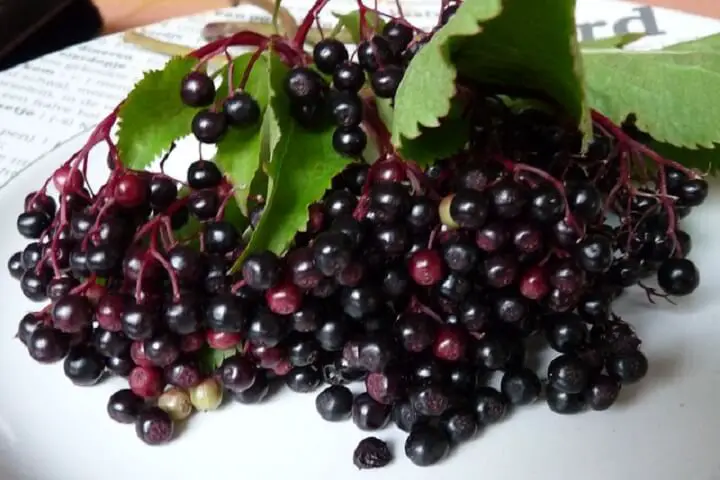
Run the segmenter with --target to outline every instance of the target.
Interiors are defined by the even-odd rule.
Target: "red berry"
[[[116,182],[113,195],[116,202],[120,205],[126,208],[132,208],[140,206],[146,201],[149,194],[148,183],[144,178],[134,174],[125,174]]]
[[[520,282],[520,290],[522,295],[527,298],[533,300],[539,300],[546,296],[549,292],[550,288],[543,268],[539,266],[534,266],[524,273]]]
[[[182,352],[187,353],[191,353],[199,350],[205,343],[205,336],[203,332],[194,332],[189,334],[182,336],[180,340],[180,348]]]
[[[368,374],[365,380],[366,391],[373,400],[385,405],[392,405],[395,401],[399,399],[402,394],[402,376],[397,372],[390,370],[391,371],[380,373],[372,373]]]
[[[426,249],[415,252],[410,259],[408,267],[410,275],[417,284],[424,286],[431,286],[437,284],[442,280],[444,273],[443,263],[439,253],[433,250]]]
[[[265,294],[266,301],[269,308],[272,312],[282,315],[288,315],[294,313],[300,308],[302,301],[302,291],[292,283],[286,282],[278,285],[267,290]]]
[[[129,384],[132,391],[137,395],[144,398],[151,398],[159,396],[162,392],[164,385],[163,375],[161,370],[153,367],[142,367],[138,366],[133,369],[129,376]]]
[[[207,331],[206,338],[207,343],[212,349],[225,350],[237,346],[242,339],[239,333],[221,332]]]
[[[398,183],[404,181],[406,177],[405,169],[402,163],[398,161],[386,161],[377,164],[371,169],[372,179],[373,182],[387,182]]]
[[[144,342],[140,341],[134,341],[131,346],[130,352],[132,360],[137,366],[146,367],[151,367],[155,365],[146,355],[144,348]]]
[[[73,170],[69,165],[58,168],[53,175],[53,184],[59,193],[66,193],[77,192],[83,188],[84,180],[81,172],[77,169]]]
[[[322,230],[324,226],[325,220],[325,216],[323,206],[324,205],[317,203],[310,205],[309,209],[308,232],[316,233]]]
[[[260,367],[267,369],[272,369],[285,359],[285,353],[280,347],[273,347],[257,346],[253,344],[250,344],[250,354],[257,360]]]
[[[279,376],[284,376],[288,374],[293,367],[288,360],[284,359],[275,365],[272,369],[275,374]]]
[[[92,283],[85,292],[85,296],[90,300],[91,304],[96,306],[101,298],[107,293],[107,288],[104,286],[96,283]]]
[[[467,345],[467,337],[463,331],[455,326],[451,325],[445,325],[438,330],[433,348],[434,355],[440,359],[448,361],[458,361],[464,357]]]
[[[125,302],[122,296],[115,294],[107,294],[102,297],[99,300],[96,308],[95,317],[100,327],[108,331],[117,332],[123,329],[121,320],[124,309]]]

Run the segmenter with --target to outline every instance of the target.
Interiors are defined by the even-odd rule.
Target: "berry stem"
[[[594,109],[591,112],[593,122],[595,122],[615,137],[617,141],[632,151],[636,151],[649,158],[659,164],[672,167],[681,171],[692,178],[698,178],[698,174],[692,170],[676,162],[663,157],[645,145],[635,140],[625,133],[621,128],[616,125],[607,117]]]
[[[315,2],[306,15],[298,28],[292,43],[295,49],[302,51],[308,35],[316,18],[322,10],[329,2],[329,0],[316,0]]]
[[[166,271],[168,275],[171,285],[173,296],[173,301],[178,301],[181,297],[179,285],[177,277],[172,269],[171,265],[169,263],[157,249],[156,242],[156,238],[154,235],[151,239],[151,244],[149,250],[149,252],[152,256],[156,260],[161,264]]]
[[[268,41],[259,46],[252,55],[249,60],[239,84],[238,87],[240,90],[244,90],[248,81],[253,68],[257,61],[260,57],[262,53],[266,50],[271,43]],[[232,77],[231,79],[231,94],[232,92]]]

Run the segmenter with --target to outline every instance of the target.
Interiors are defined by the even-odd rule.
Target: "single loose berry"
[[[324,420],[331,421],[338,421],[350,418],[353,404],[353,396],[351,391],[345,386],[333,385],[320,392],[315,400],[316,410]]]
[[[440,461],[449,453],[450,447],[449,439],[445,432],[437,428],[429,426],[423,426],[412,431],[406,440],[404,448],[406,455],[412,463],[418,466],[428,466],[433,465]]]
[[[678,296],[684,296],[693,293],[700,283],[700,277],[698,269],[693,262],[687,259],[679,258],[671,258],[664,261],[661,265],[658,271],[657,276],[659,286],[668,294]]]
[[[166,443],[172,439],[174,432],[174,424],[169,414],[163,410],[157,407],[150,407],[141,412],[138,416],[135,422],[136,435],[144,442],[149,445],[158,445]]]
[[[119,423],[127,424],[131,424],[135,422],[144,406],[144,400],[128,389],[124,389],[116,392],[110,396],[107,406],[107,412],[110,418]]]
[[[353,464],[359,469],[364,469],[381,468],[389,464],[392,460],[393,456],[387,444],[381,440],[375,437],[367,437],[359,442],[353,454]]]

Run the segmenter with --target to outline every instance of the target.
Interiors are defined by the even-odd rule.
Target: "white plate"
[[[105,415],[108,396],[125,385],[121,379],[112,379],[94,387],[76,388],[64,377],[61,365],[42,366],[32,361],[21,343],[13,338],[20,317],[39,307],[25,299],[4,266],[0,275],[2,318],[0,322],[0,478],[4,480],[256,479],[312,478],[318,480],[349,480],[355,478],[436,480],[440,475],[449,478],[558,480],[566,478],[629,480],[717,480],[720,476],[720,315],[720,256],[715,253],[720,235],[720,196],[716,194],[690,217],[685,226],[693,235],[694,248],[691,256],[701,268],[702,284],[693,297],[680,301],[676,307],[663,302],[648,304],[642,291],[635,289],[617,305],[617,311],[636,326],[651,364],[648,378],[637,386],[624,389],[618,405],[610,411],[566,417],[552,414],[543,403],[520,410],[504,423],[488,429],[437,467],[423,469],[412,466],[403,453],[404,434],[391,427],[374,435],[392,440],[397,459],[390,467],[372,472],[358,472],[350,461],[354,447],[365,435],[350,423],[332,424],[322,421],[314,410],[314,395],[281,394],[262,406],[229,405],[216,413],[196,414],[173,442],[163,447],[148,447],[137,439],[133,427],[116,424]],[[0,191],[0,223],[6,232],[0,239],[0,256],[4,261],[25,243],[14,228],[26,194],[39,186],[58,165],[81,147],[83,138],[76,138],[50,153]],[[196,156],[195,149],[183,146],[178,153],[185,163]],[[104,152],[92,156],[94,166],[104,166]],[[102,168],[90,174],[97,179]],[[182,164],[173,169],[182,173]]]

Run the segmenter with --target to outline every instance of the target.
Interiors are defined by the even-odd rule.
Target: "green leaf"
[[[395,99],[395,113],[392,128],[392,142],[397,147],[401,147],[405,139],[414,139],[420,135],[422,127],[439,127],[441,118],[447,115],[451,107],[451,100],[457,91],[455,83],[457,72],[451,58],[451,54],[462,41],[481,32],[480,23],[498,16],[503,8],[500,0],[477,0],[472,2],[464,2],[451,18],[414,57],[409,66],[398,89]]]
[[[621,49],[628,45],[641,39],[647,36],[647,33],[632,32],[623,34],[612,37],[585,41],[580,44],[580,48],[596,48],[600,49],[611,48]]]
[[[230,178],[235,188],[235,195],[241,211],[247,213],[247,200],[251,183],[261,163],[264,141],[262,128],[263,122],[261,121],[254,125],[242,128],[231,128],[222,140],[218,143],[215,161],[223,172]],[[252,66],[244,90],[251,95],[258,103],[262,115],[266,111],[269,100],[269,71],[268,62],[265,56],[260,56]],[[253,55],[249,53],[239,56],[233,60],[233,75],[236,79],[233,84],[238,85]]]
[[[335,37],[344,29],[349,33],[352,39],[353,43],[358,44],[362,41],[361,30],[361,19],[360,12],[357,10],[346,14],[332,13],[338,20],[338,22],[330,34],[330,37]],[[372,11],[367,10],[365,16],[365,24],[370,30],[380,32],[386,23],[385,21]]]
[[[271,22],[273,26],[274,31],[277,35],[279,31],[278,19],[281,6],[282,0],[275,0],[274,6],[272,14],[272,18]]]
[[[691,148],[703,147],[710,148],[720,141],[720,52],[709,48],[692,48],[689,44],[660,51],[640,52],[613,50],[586,50],[584,56],[588,99],[591,106],[619,124],[629,113],[636,113],[638,127],[660,142]]]
[[[673,51],[674,50],[707,50],[720,52],[720,33],[712,35],[672,45],[665,48],[665,50]]]
[[[709,173],[714,176],[720,173],[720,143],[715,144],[713,148],[709,148],[691,149],[678,147],[667,143],[653,142],[649,146],[658,153],[667,158],[675,161],[689,168],[697,169],[701,173]]]
[[[224,212],[223,219],[233,225],[238,232],[239,233],[243,232],[249,223],[248,219],[241,209],[235,197],[226,204]]]
[[[420,167],[425,168],[440,160],[451,156],[459,152],[466,146],[470,133],[471,128],[469,118],[462,116],[463,108],[459,101],[453,100],[449,114],[440,120],[440,126],[433,128],[423,128],[420,136],[411,140],[406,140],[400,149],[402,156],[417,163]]]
[[[577,39],[575,13],[575,0],[504,0],[502,14],[483,22],[481,33],[470,38],[461,44],[454,58],[460,75],[502,89],[522,89],[546,95],[562,107],[567,114],[579,123],[581,131],[590,134],[592,127],[584,93],[582,60]]]
[[[135,86],[121,106],[119,112],[118,148],[121,161],[126,167],[141,170],[146,168],[160,155],[167,150],[172,142],[189,134],[193,117],[198,110],[186,106],[182,103],[179,93],[179,86],[184,76],[191,71],[198,61],[192,58],[174,57],[160,70],[149,71]]]
[[[263,250],[269,250],[279,254],[286,250],[296,233],[305,228],[308,220],[308,206],[321,198],[329,186],[332,180],[350,161],[336,153],[332,146],[332,127],[317,131],[305,130],[294,122],[291,117],[289,101],[282,88],[282,83],[288,68],[272,55],[270,71],[271,98],[270,107],[277,121],[277,141],[268,167],[269,181],[269,192],[262,217],[252,235],[248,245],[233,267],[233,271],[238,271],[246,254]]]
[[[206,345],[205,345],[199,353],[199,367],[202,373],[207,374],[213,374],[225,359],[234,356],[238,351],[237,347],[221,350],[217,349],[213,349]]]

